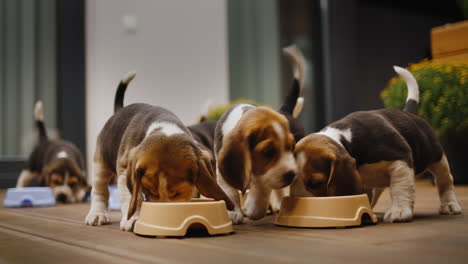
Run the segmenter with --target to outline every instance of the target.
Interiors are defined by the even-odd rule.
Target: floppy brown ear
[[[203,150],[200,158],[199,156],[198,163],[198,174],[195,178],[195,184],[200,193],[206,197],[213,198],[217,200],[224,200],[226,204],[227,210],[233,210],[234,206],[232,202],[226,194],[220,187],[215,180],[216,176],[213,165],[212,165],[210,157],[211,155],[207,153],[203,155]]]
[[[234,134],[224,139],[223,146],[219,153],[217,162],[220,173],[227,183],[241,191],[245,192],[250,182],[251,167],[251,158],[247,140],[236,134]]]
[[[360,177],[355,164],[355,160],[350,155],[346,154],[333,162],[330,177],[328,183],[332,183],[335,187],[335,195],[353,195],[362,193],[362,186]]]
[[[131,180],[132,184],[131,183],[132,196],[129,207],[127,216],[127,220],[128,220],[132,217],[136,210],[138,205],[139,197],[141,189],[141,180],[144,174],[145,174],[145,170],[143,169],[139,169],[135,171],[135,163],[136,163],[133,159],[130,159],[129,164],[127,168],[127,178]]]
[[[77,176],[79,180],[79,183],[83,186],[88,186],[86,175],[85,171],[81,170],[77,163],[73,160],[67,160],[68,165],[69,163],[68,167],[71,171],[69,172],[73,175]]]

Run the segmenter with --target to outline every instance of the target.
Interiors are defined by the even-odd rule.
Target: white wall
[[[217,103],[224,103],[228,99],[226,3],[222,0],[87,0],[86,5],[86,48],[87,86],[86,90],[87,120],[87,146],[88,166],[91,176],[93,171],[92,158],[94,154],[96,138],[101,128],[112,114],[114,95],[118,82],[127,71],[135,70],[138,74],[126,91],[125,104],[140,102],[163,106],[174,112],[186,124],[194,123],[208,98]],[[136,30],[124,29],[124,16],[136,18]]]

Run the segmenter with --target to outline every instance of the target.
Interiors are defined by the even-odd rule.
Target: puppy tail
[[[418,84],[413,74],[407,70],[403,68],[397,66],[393,66],[394,70],[405,80],[407,87],[408,91],[408,95],[406,100],[406,104],[404,108],[404,111],[409,112],[415,114],[417,114],[418,110],[419,96],[420,98]]]
[[[48,138],[47,133],[44,122],[44,119],[43,104],[40,100],[36,102],[34,109],[34,115],[36,126],[39,132],[39,138],[40,142],[46,141]]]
[[[304,98],[301,96],[304,84],[305,76],[305,60],[303,55],[301,51],[294,45],[290,45],[290,46],[283,48],[283,52],[289,59],[293,63],[294,81],[292,87],[283,104],[280,110],[291,114],[294,118],[298,117],[302,110],[304,102]]]
[[[122,79],[119,84],[115,95],[114,106],[114,113],[123,108],[123,104],[124,96],[126,89],[129,83],[133,80],[136,75],[136,71],[131,71],[126,74]]]
[[[207,99],[203,105],[201,115],[199,119],[199,123],[206,121],[207,121],[210,109],[213,107],[213,102],[211,98]]]

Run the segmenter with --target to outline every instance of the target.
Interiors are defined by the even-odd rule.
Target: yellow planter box
[[[445,25],[437,27],[431,29],[431,47],[432,55],[434,60],[443,61],[452,61],[463,62],[468,63],[468,20],[464,21]]]

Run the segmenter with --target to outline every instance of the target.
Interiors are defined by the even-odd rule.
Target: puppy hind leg
[[[457,200],[455,195],[453,182],[453,178],[450,172],[450,168],[447,159],[445,155],[443,155],[440,161],[430,165],[428,169],[434,177],[437,186],[440,202],[439,213],[446,215],[461,214],[461,208]]]
[[[16,186],[16,188],[19,188],[28,186],[29,184],[34,178],[36,174],[32,173],[30,170],[24,169],[23,169],[20,174],[17,181]]]
[[[396,161],[389,167],[390,183],[390,192],[392,200],[392,204],[391,208],[387,210],[384,216],[384,222],[397,222],[410,221],[413,217],[413,213],[415,194],[415,179],[414,170],[408,166],[407,162],[401,161]]]
[[[92,197],[90,210],[86,217],[85,222],[88,225],[94,225],[92,226],[107,224],[111,222],[109,217],[107,213],[107,209],[109,196],[109,192],[108,187],[110,179],[112,172],[105,167],[99,162],[95,160],[95,176],[93,180],[93,184],[91,193]]]
[[[233,224],[242,224],[243,222],[244,214],[241,207],[239,191],[228,184],[224,179],[220,173],[218,169],[217,170],[217,180],[218,184],[221,188],[226,194],[233,203],[234,205],[234,210],[232,211],[228,211],[230,219],[232,220]]]

